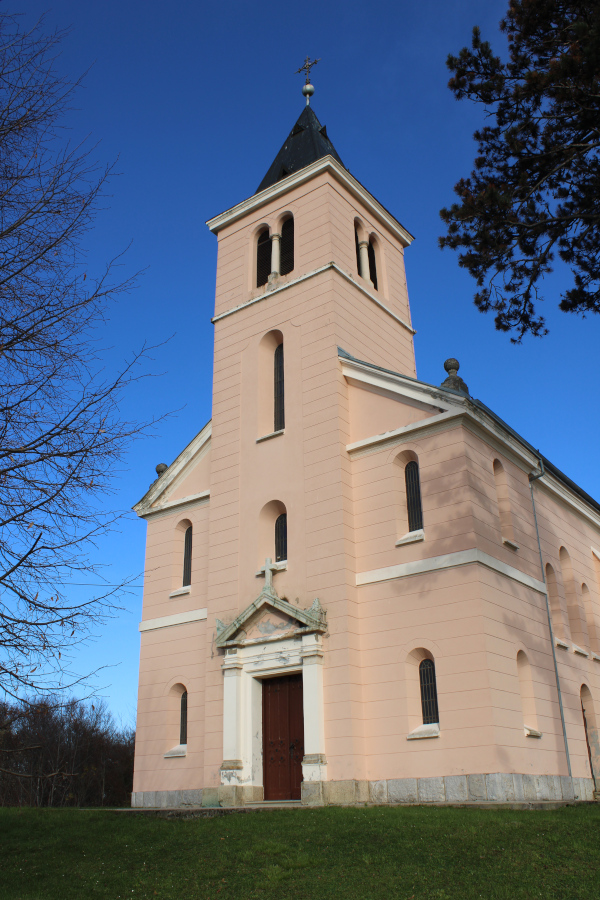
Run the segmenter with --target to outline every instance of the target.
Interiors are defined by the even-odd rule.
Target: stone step
[[[302,808],[302,804],[300,800],[281,800],[279,801],[255,801],[247,802],[243,805],[247,808],[252,808],[256,809],[261,808]]]

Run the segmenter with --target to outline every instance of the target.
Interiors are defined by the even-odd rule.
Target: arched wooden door
[[[293,800],[301,798],[302,762],[304,751],[303,694],[302,675],[298,674],[263,680],[263,780],[265,800]]]

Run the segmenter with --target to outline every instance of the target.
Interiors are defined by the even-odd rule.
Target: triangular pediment
[[[217,647],[222,647],[268,640],[280,639],[294,634],[323,633],[327,630],[326,614],[317,598],[309,609],[304,610],[279,597],[274,590],[265,587],[254,601],[228,626],[217,619]]]
[[[150,486],[149,490],[133,508],[142,517],[204,496],[208,498],[210,486],[210,457],[212,426],[210,420],[205,426],[156,480]]]

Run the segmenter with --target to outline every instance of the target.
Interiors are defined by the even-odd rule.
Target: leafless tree
[[[87,145],[71,146],[65,138],[64,123],[76,85],[58,74],[57,58],[63,33],[46,33],[43,21],[27,31],[19,19],[0,12],[0,689],[15,699],[67,685],[63,662],[70,646],[83,639],[116,602],[115,594],[103,590],[81,602],[69,601],[68,582],[88,580],[94,570],[88,555],[93,544],[113,523],[115,517],[105,512],[103,494],[111,490],[110,477],[129,442],[144,429],[120,416],[119,403],[124,388],[136,378],[143,350],[113,376],[105,372],[97,330],[112,299],[132,286],[130,281],[115,285],[110,264],[98,279],[86,275],[82,241],[98,212],[111,169],[97,169]]]
[[[46,696],[19,703],[0,702],[0,728],[3,738],[0,748],[0,806],[120,806],[129,804],[133,773],[134,732],[127,728],[118,728],[103,702],[82,702],[71,698],[66,702],[57,696]]]

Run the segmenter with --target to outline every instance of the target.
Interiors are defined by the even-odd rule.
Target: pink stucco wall
[[[142,633],[135,777],[135,792],[218,786],[223,755],[223,655],[214,647],[216,618],[228,624],[256,597],[263,583],[255,574],[264,561],[258,524],[262,508],[276,499],[288,513],[288,567],[273,577],[277,592],[305,609],[317,596],[327,611],[328,633],[324,640],[324,694],[328,780],[381,779],[488,772],[567,773],[543,593],[476,562],[357,586],[358,574],[474,548],[538,581],[541,577],[526,463],[496,437],[458,418],[440,429],[381,442],[359,453],[347,445],[437,416],[435,402],[415,401],[344,378],[337,347],[357,358],[414,378],[416,374],[412,333],[364,292],[374,294],[391,313],[410,324],[402,243],[327,170],[277,198],[269,199],[220,231],[217,272],[212,437],[197,458],[192,456],[171,486],[149,510],[143,621],[206,608],[207,620]],[[584,581],[589,589],[591,615],[600,630],[599,584],[590,547],[600,547],[600,516],[589,508],[579,512],[538,481],[535,487],[544,561],[552,563],[560,581],[559,547],[569,551],[579,592]],[[574,653],[571,647],[557,650],[574,776],[589,776],[579,696],[582,683],[589,685],[600,717],[600,660]],[[258,228],[267,223],[274,231],[287,211],[295,215],[295,269],[277,282],[278,291],[254,287],[254,246]],[[265,432],[259,371],[261,339],[273,329],[284,335],[286,432],[258,443]],[[411,652],[424,647],[435,659],[440,712],[440,736],[434,740],[406,741],[407,733],[419,724]],[[425,540],[395,546],[404,533],[402,468],[396,459],[408,450],[419,457]],[[362,282],[355,267],[354,222],[356,217],[378,239],[379,291]],[[531,666],[540,739],[525,737],[516,656],[525,650]],[[188,756],[166,760],[163,755],[178,740],[171,686],[185,684],[189,698]],[[502,542],[493,460],[500,459],[506,474],[517,551]],[[189,594],[169,598],[178,580],[183,520],[194,527],[192,583]],[[182,508],[165,506],[208,491],[210,495]],[[331,267],[301,280],[333,261],[343,272]]]

